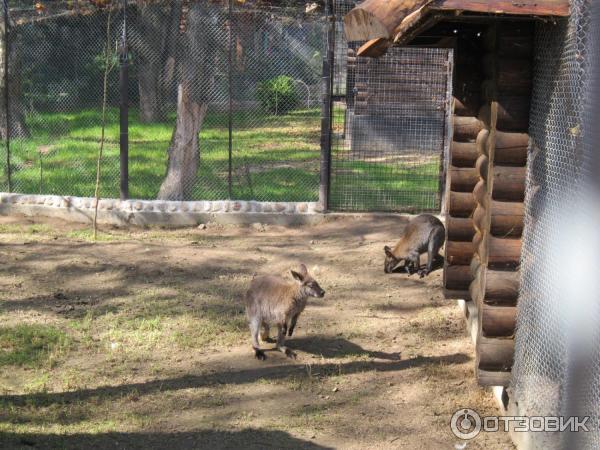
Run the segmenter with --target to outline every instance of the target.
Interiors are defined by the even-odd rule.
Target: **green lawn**
[[[284,116],[259,116],[245,112],[235,113],[233,120],[233,197],[240,199],[305,201],[318,200],[319,166],[320,110],[295,110]],[[12,190],[16,192],[87,196],[92,196],[94,191],[96,162],[100,132],[100,115],[98,111],[88,109],[66,113],[43,113],[29,116],[26,121],[32,138],[11,141]],[[135,198],[151,199],[156,197],[166,170],[167,158],[166,154],[175,121],[174,113],[163,123],[143,124],[139,122],[137,111],[132,111],[129,118],[130,162],[130,197]],[[216,200],[228,198],[228,122],[226,114],[212,113],[206,117],[201,134],[201,161],[192,199]],[[102,197],[119,197],[119,140],[118,109],[109,109],[108,114],[104,157],[102,161]],[[3,149],[0,187],[6,188],[5,154]]]
[[[331,191],[330,204],[333,209],[352,211],[367,211],[372,210],[383,211],[401,211],[414,213],[439,210],[439,160],[415,164],[405,163],[388,163],[347,160],[340,156],[340,160],[333,160],[333,173],[331,181]]]
[[[297,110],[281,116],[272,116],[244,111],[235,113],[233,118],[232,197],[236,199],[267,201],[318,201],[320,145],[320,109]],[[83,196],[93,196],[97,155],[100,132],[100,112],[94,109],[84,109],[67,113],[40,113],[26,117],[31,138],[11,141],[12,192]],[[344,154],[343,144],[336,142],[332,154],[331,206],[340,210],[430,210],[438,208],[439,161],[425,161],[414,163],[352,160]],[[130,145],[129,182],[131,198],[152,199],[156,197],[166,170],[166,154],[175,121],[174,113],[161,123],[143,124],[138,121],[138,111],[132,110],[130,116],[129,139]],[[216,200],[228,198],[228,114],[212,112],[207,115],[200,136],[200,165],[191,200]],[[119,144],[118,109],[108,109],[105,150],[102,165],[101,197],[119,197]],[[0,190],[7,190],[5,155],[3,146],[0,150]],[[337,108],[334,119],[334,132],[340,134],[344,113]]]

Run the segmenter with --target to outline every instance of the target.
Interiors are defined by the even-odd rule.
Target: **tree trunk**
[[[159,87],[157,71],[153,64],[144,65],[140,63],[138,77],[139,99],[139,108],[140,122],[145,123],[150,123],[160,121],[163,117],[161,111],[161,107]]]
[[[182,10],[173,60],[170,54],[166,61],[165,73],[173,72],[177,78],[177,115],[176,124],[168,151],[167,173],[159,191],[158,200],[186,200],[190,198],[196,179],[200,157],[199,148],[199,135],[211,96],[214,83],[215,64],[214,57],[217,45],[217,32],[221,27],[214,23],[210,8],[203,1],[191,4],[186,15],[180,2],[174,2],[174,7]],[[169,61],[174,61],[172,72]]]
[[[190,96],[190,88],[183,83],[178,86],[177,117],[176,125],[168,151],[168,163],[167,174],[161,186],[158,196],[159,200],[184,200],[190,198],[194,183],[195,183],[199,160],[199,132],[207,110],[207,104],[194,101]]]
[[[141,123],[148,123],[160,121],[165,118],[164,106],[166,98],[166,87],[163,82],[163,72],[169,56],[169,43],[178,36],[169,30],[177,28],[174,18],[178,9],[175,1],[170,9],[160,4],[145,4],[140,7],[138,20],[131,28],[129,41],[136,58],[137,64],[139,99],[139,114]]]
[[[0,17],[0,138],[5,140],[7,136],[6,97],[5,99],[6,88],[5,84],[6,80],[4,63],[5,53],[8,49],[8,93],[10,138],[24,138],[29,136],[23,112],[21,94],[21,67],[22,43],[20,35],[9,28],[8,40],[4,27],[4,19]]]

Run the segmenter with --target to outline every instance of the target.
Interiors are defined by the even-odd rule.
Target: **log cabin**
[[[454,57],[451,143],[448,154],[444,208],[446,238],[443,282],[446,299],[464,299],[475,316],[473,322],[476,353],[476,375],[480,385],[509,386],[514,352],[514,340],[520,277],[519,270],[524,211],[525,178],[529,141],[529,111],[533,79],[534,25],[537,20],[552,20],[569,15],[569,0],[524,0],[517,2],[498,0],[365,0],[344,16],[344,31],[348,42],[361,42],[354,56],[379,58],[392,46],[405,45],[454,48]]]

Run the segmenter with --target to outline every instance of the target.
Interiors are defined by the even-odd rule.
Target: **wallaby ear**
[[[384,251],[387,256],[394,257],[392,250],[388,245],[384,246]]]
[[[302,275],[303,278],[306,278],[308,274],[308,272],[306,267],[302,262],[299,266],[299,268],[298,273]]]
[[[292,275],[297,281],[302,282],[304,281],[304,277],[299,273],[293,270],[290,270],[290,271]]]

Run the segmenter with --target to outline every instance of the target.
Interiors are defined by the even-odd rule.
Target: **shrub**
[[[299,103],[299,96],[293,78],[283,75],[261,82],[258,87],[257,96],[263,108],[269,112],[275,114],[283,114],[295,108]]]

